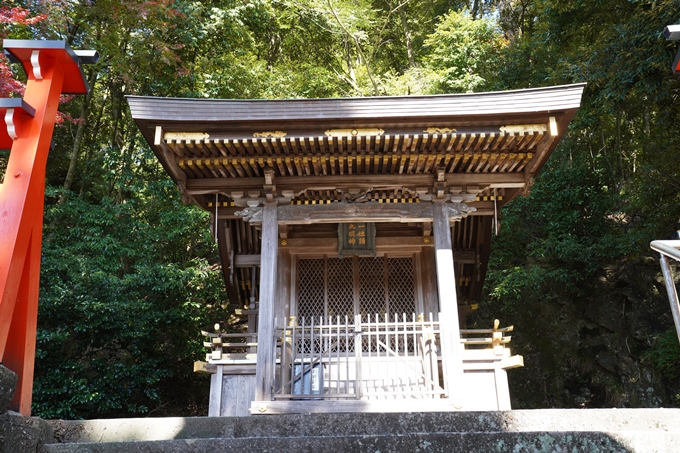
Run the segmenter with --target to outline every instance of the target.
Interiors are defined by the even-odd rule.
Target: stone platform
[[[680,409],[624,409],[568,410],[551,409],[493,412],[354,414],[304,414],[249,417],[197,418],[161,418],[72,421],[49,421],[53,428],[56,443],[44,446],[46,452],[128,452],[132,453],[171,452],[241,452],[246,451],[293,452],[445,452],[449,453],[488,452],[645,452],[680,452]]]

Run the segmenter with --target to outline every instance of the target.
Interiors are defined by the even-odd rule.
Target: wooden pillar
[[[498,363],[496,363],[494,370],[495,383],[496,387],[497,405],[497,409],[503,411],[511,410],[511,403],[509,389],[509,385],[506,370],[500,367]]]
[[[209,410],[208,417],[218,417],[222,416],[223,409],[222,406],[223,395],[222,395],[224,383],[223,381],[224,377],[224,365],[216,365],[216,372],[211,375],[211,382],[209,400]]]
[[[278,253],[277,270],[277,298],[274,310],[275,317],[278,324],[276,327],[284,327],[288,325],[288,317],[291,316],[290,307],[291,256],[287,249],[281,248]]]
[[[458,400],[463,393],[463,373],[457,298],[451,237],[447,204],[443,201],[434,201],[433,206],[433,226],[437,280],[440,308],[440,322],[444,323],[448,332],[443,335],[445,342],[443,358],[450,398]]]
[[[265,203],[263,210],[261,254],[260,279],[260,299],[258,309],[258,345],[256,369],[255,401],[270,401],[272,397],[272,389],[274,380],[275,360],[274,325],[274,307],[276,300],[276,293],[278,242],[277,208],[276,203]]]
[[[435,256],[434,247],[423,247],[421,254],[422,280],[424,304],[424,309],[425,319],[428,320],[431,312],[433,317],[438,320],[438,316],[439,310],[436,275]]]

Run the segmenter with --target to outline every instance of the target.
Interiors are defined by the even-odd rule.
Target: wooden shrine
[[[210,416],[302,412],[510,410],[506,370],[523,364],[521,356],[512,356],[507,345],[511,328],[465,329],[465,314],[477,306],[486,272],[492,231],[498,228],[498,209],[518,195],[528,193],[537,174],[565,132],[580,103],[584,84],[501,92],[431,96],[288,100],[229,100],[128,97],[134,120],[161,162],[176,183],[186,203],[195,203],[211,213],[229,299],[248,317],[248,333],[206,332],[209,363],[202,368],[212,374]]]

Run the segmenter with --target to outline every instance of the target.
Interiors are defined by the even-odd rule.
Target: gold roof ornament
[[[383,135],[385,131],[380,128],[357,128],[355,129],[330,129],[325,131],[325,135],[329,137],[336,137],[359,136],[379,136]]]
[[[542,132],[547,132],[548,128],[546,124],[525,124],[521,125],[508,125],[500,127],[500,132],[511,133],[520,133],[537,132],[541,133]]]
[[[456,128],[441,127],[429,127],[422,132],[424,132],[428,134],[443,134],[456,133]]]
[[[164,140],[167,142],[176,141],[201,141],[209,139],[210,137],[209,133],[200,132],[166,132],[164,135]]]
[[[283,131],[264,131],[262,132],[257,132],[253,133],[253,137],[256,138],[281,138],[286,137],[287,133]]]

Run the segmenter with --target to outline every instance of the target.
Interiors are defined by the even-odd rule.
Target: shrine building
[[[194,203],[211,213],[211,227],[217,239],[228,300],[248,321],[247,333],[206,332],[208,353],[202,369],[211,373],[210,416],[280,413],[499,410],[511,409],[506,370],[523,365],[523,357],[510,354],[510,327],[465,328],[465,315],[478,306],[486,274],[492,234],[497,230],[499,209],[515,197],[529,194],[534,179],[564,134],[580,103],[584,84],[499,92],[428,96],[269,100],[234,100],[127,97],[134,120],[159,160],[177,185],[185,203]]]

